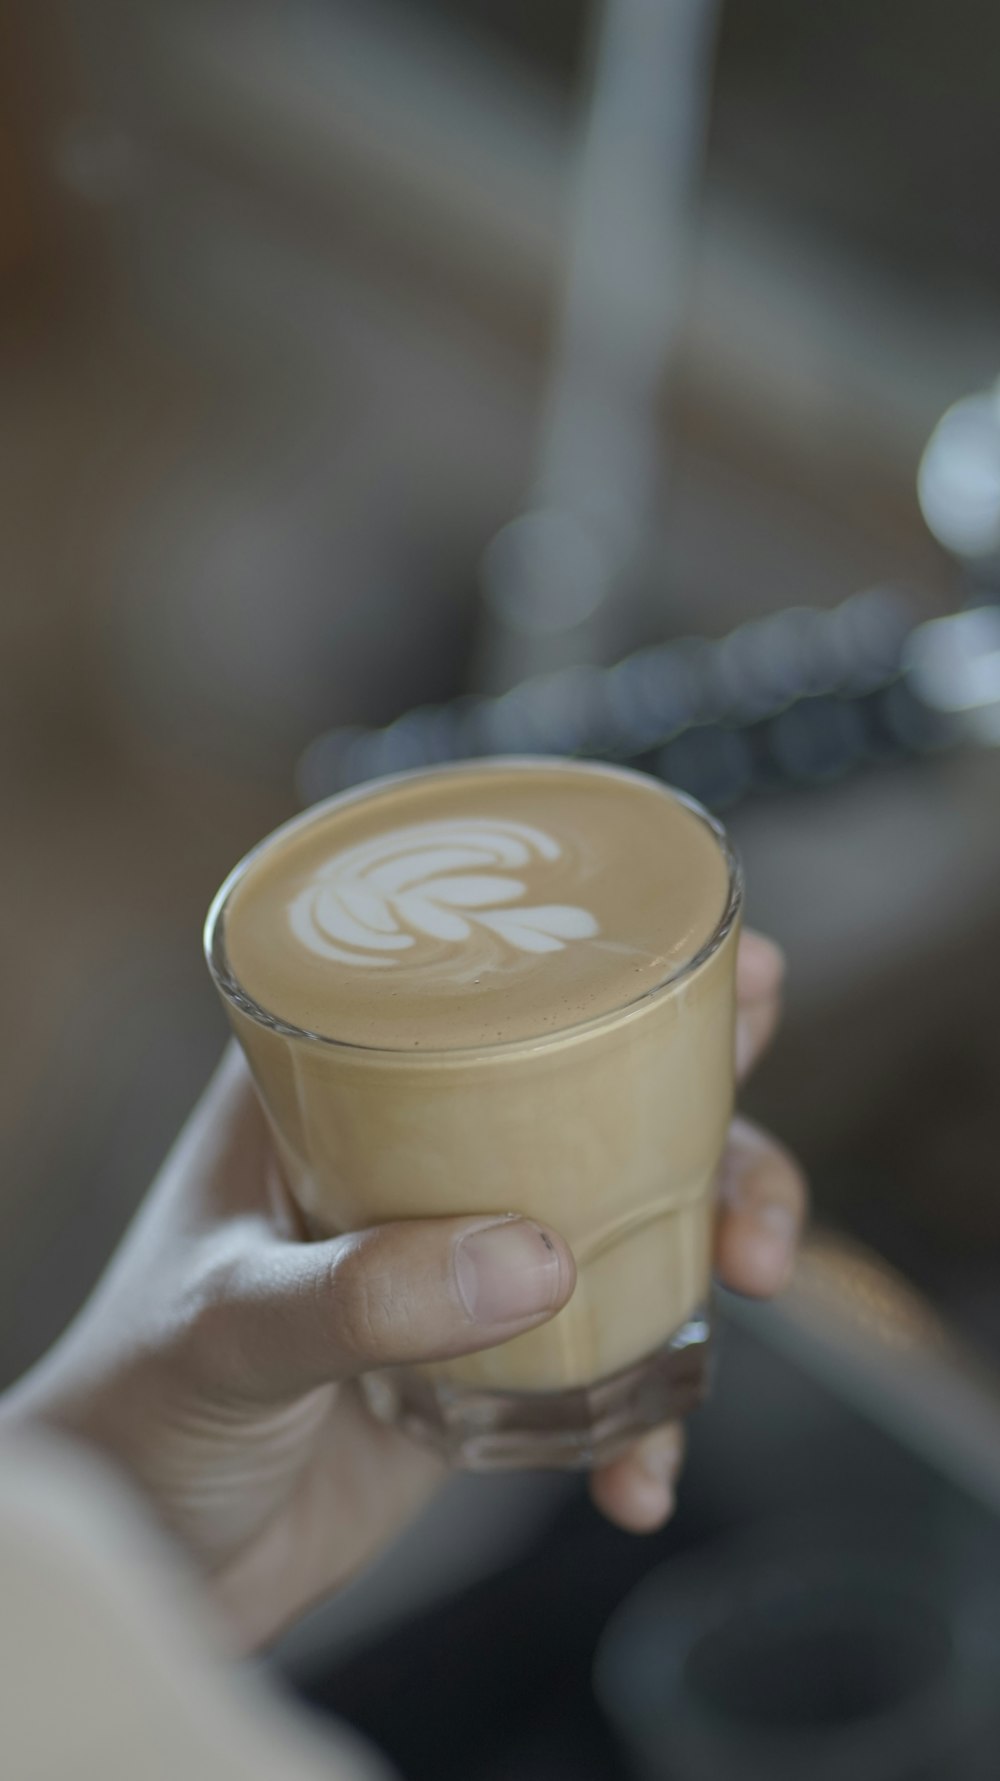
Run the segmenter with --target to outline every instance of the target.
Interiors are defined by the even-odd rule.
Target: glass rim
[[[289,1038],[353,1053],[412,1060],[455,1059],[550,1047],[617,1021],[651,1004],[698,970],[719,950],[741,915],[744,893],[744,873],[739,853],[723,825],[692,796],[648,774],[614,764],[567,756],[496,756],[410,769],[361,783],[306,808],[261,839],[233,867],[212,899],[203,928],[203,948],[208,969],[221,998],[260,1026]],[[650,986],[612,1008],[541,1034],[495,1040],[489,1043],[423,1046],[374,1044],[324,1034],[295,1024],[259,1004],[238,980],[229,963],[225,945],[225,912],[231,897],[258,859],[275,843],[319,821],[333,807],[342,808],[393,787],[418,779],[513,768],[601,774],[639,784],[685,807],[712,833],[727,867],[727,896],[720,918],[697,951]]]

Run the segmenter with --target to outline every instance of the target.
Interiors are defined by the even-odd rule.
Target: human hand
[[[422,1505],[445,1475],[444,1463],[371,1415],[357,1380],[364,1371],[392,1364],[450,1358],[493,1345],[547,1320],[570,1298],[576,1273],[565,1241],[523,1219],[492,1225],[486,1245],[465,1241],[491,1224],[482,1218],[412,1220],[309,1244],[283,1184],[242,1057],[232,1046],[173,1150],[100,1287],[63,1340],[2,1406],[7,1421],[41,1421],[100,1447],[125,1468],[200,1565],[243,1645],[258,1644],[355,1573]],[[779,1289],[791,1267],[805,1202],[797,1168],[771,1139],[737,1120],[722,1173],[716,1254],[719,1277],[736,1291],[764,1297]],[[658,1526],[669,1514],[682,1445],[674,1428],[653,1431],[591,1480],[595,1501],[613,1521],[637,1532]],[[771,943],[748,933],[741,941],[738,968],[738,1069],[745,1074],[770,1038],[778,1017],[782,959]]]

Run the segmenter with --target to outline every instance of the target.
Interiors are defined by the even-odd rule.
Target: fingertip
[[[673,1492],[666,1486],[640,1476],[631,1480],[622,1517],[619,1524],[626,1531],[641,1535],[654,1532],[666,1525],[673,1513],[675,1505]]]
[[[575,1265],[567,1244],[554,1232],[532,1220],[512,1215],[457,1226],[452,1253],[454,1276],[458,1297],[470,1321],[481,1326],[501,1326],[533,1318],[552,1317],[567,1301],[575,1283]]]
[[[595,1505],[607,1519],[624,1532],[640,1535],[656,1532],[668,1522],[675,1508],[674,1490],[667,1484],[636,1470],[612,1481],[596,1473],[591,1486],[591,1494]]]
[[[664,1525],[674,1510],[676,1481],[683,1459],[685,1434],[678,1424],[655,1427],[646,1433],[620,1458],[595,1472],[591,1485],[592,1499],[608,1519],[625,1531],[641,1534],[651,1532]]]

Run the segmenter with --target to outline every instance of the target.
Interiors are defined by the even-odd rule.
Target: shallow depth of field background
[[[497,687],[482,563],[491,539],[529,503],[554,363],[578,138],[596,16],[578,0],[141,0],[10,6],[0,29],[0,976],[1,984],[0,1380],[16,1376],[55,1336],[88,1290],[222,1046],[225,1031],[200,956],[200,922],[216,885],[243,851],[312,792],[317,738],[340,726],[387,726],[410,708]],[[998,214],[1000,15],[981,1],[728,1],[722,9],[703,164],[669,272],[681,319],[649,410],[658,448],[633,582],[589,663],[688,635],[719,637],[756,616],[893,586],[918,621],[953,610],[969,596],[968,575],[930,535],[917,503],[917,465],[943,410],[1000,375],[1000,222]],[[999,1029],[1000,756],[969,745],[741,791],[724,810],[748,862],[751,917],[788,948],[789,1024],[749,1100],[809,1163],[820,1219],[889,1259],[984,1352],[1000,1360]],[[532,1523],[533,1485],[483,1486],[497,1528]],[[558,1768],[524,1753],[465,1771],[515,1781]],[[547,670],[580,660],[572,636],[538,657]],[[430,1753],[410,1773],[452,1772]]]

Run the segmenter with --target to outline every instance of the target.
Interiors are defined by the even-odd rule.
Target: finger
[[[803,1174],[790,1154],[768,1135],[741,1118],[733,1122],[721,1174],[715,1248],[716,1270],[722,1283],[734,1291],[753,1297],[769,1297],[781,1290],[791,1273],[806,1213],[807,1193]]]
[[[673,1512],[676,1482],[683,1462],[684,1434],[680,1425],[672,1424],[652,1430],[615,1461],[595,1471],[590,1482],[591,1499],[607,1518],[627,1532],[646,1533],[661,1527]]]
[[[779,1022],[781,1007],[781,991],[785,968],[783,952],[772,941],[748,929],[741,935],[737,957],[736,984],[737,1006],[736,1037],[736,1067],[738,1079],[742,1079],[753,1067],[771,1040]]]
[[[236,1043],[230,1039],[213,1074],[165,1162],[158,1181],[158,1192],[186,1210],[199,1222],[221,1218],[263,1203],[272,1157],[265,1119],[244,1057]]]
[[[245,1253],[215,1272],[200,1339],[216,1370],[224,1369],[227,1382],[251,1396],[284,1397],[384,1366],[449,1359],[495,1345],[548,1320],[568,1299],[576,1282],[571,1250],[557,1234],[517,1215],[403,1221],[315,1244],[269,1242],[251,1227]]]

